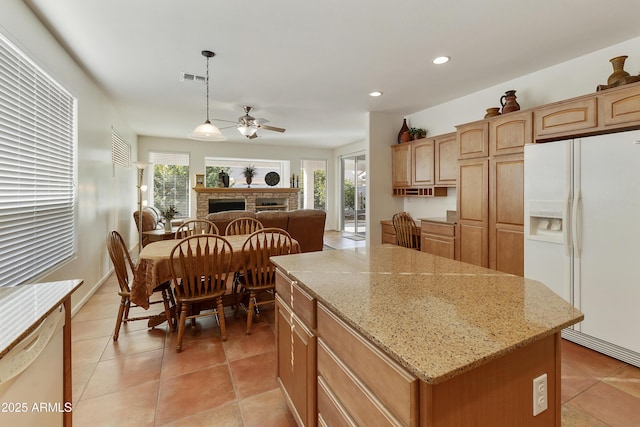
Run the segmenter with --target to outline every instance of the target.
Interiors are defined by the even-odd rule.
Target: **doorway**
[[[355,240],[361,240],[365,238],[366,232],[366,155],[363,153],[343,156],[341,160],[342,189],[341,193],[342,207],[342,212],[341,231],[345,232],[345,238],[350,236]]]

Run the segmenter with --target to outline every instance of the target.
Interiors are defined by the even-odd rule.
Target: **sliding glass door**
[[[341,167],[342,177],[342,210],[343,214],[341,231],[355,235],[353,236],[364,238],[366,234],[366,158],[365,154],[356,154],[342,157]]]

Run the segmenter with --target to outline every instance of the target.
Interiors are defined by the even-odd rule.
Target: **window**
[[[327,187],[326,180],[327,161],[323,160],[302,160],[301,165],[302,172],[301,174],[302,178],[299,184],[302,187],[303,203],[303,209],[319,209],[326,210],[326,191]]]
[[[289,162],[276,160],[239,159],[217,158],[205,158],[205,174],[206,172],[205,185],[208,187],[218,187],[218,173],[222,171],[226,172],[229,176],[229,187],[237,187],[244,188],[247,186],[245,178],[242,173],[243,169],[247,166],[255,166],[256,171],[252,179],[251,188],[268,188],[265,179],[266,174],[270,172],[277,172],[280,176],[280,181],[275,187],[277,188],[289,186],[288,178],[286,178],[286,174],[288,174]]]
[[[63,88],[0,34],[0,272],[0,286],[10,286],[30,282],[72,257],[76,250],[75,185],[76,163],[76,100]]]
[[[177,213],[176,217],[189,217],[189,196],[190,192],[189,183],[189,154],[185,153],[172,153],[150,152],[149,156],[149,160],[153,165],[153,205],[161,210],[167,209],[173,205]]]

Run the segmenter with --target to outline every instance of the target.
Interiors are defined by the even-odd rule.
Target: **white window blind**
[[[58,264],[72,257],[75,252],[76,233],[75,220],[75,129],[76,101],[72,96],[0,34],[0,272],[0,286],[10,286],[32,281]]]
[[[131,151],[131,146],[119,135],[114,131],[112,131],[112,163],[118,165],[128,168],[130,167]]]
[[[189,153],[149,152],[149,162],[153,164],[153,206],[163,210],[168,209],[171,205],[178,211],[177,217],[189,217],[189,196],[191,190],[189,184]]]

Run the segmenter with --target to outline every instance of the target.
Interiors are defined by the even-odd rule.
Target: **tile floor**
[[[116,279],[112,275],[72,320],[73,384],[74,404],[73,421],[75,427],[128,426],[291,426],[295,425],[275,378],[275,344],[273,310],[267,307],[249,337],[244,332],[245,318],[234,318],[231,312],[227,313],[228,341],[222,342],[214,318],[199,318],[196,330],[185,332],[182,354],[175,353],[175,335],[162,326],[147,330],[146,321],[133,322],[123,327],[117,344],[111,338],[119,302]],[[640,369],[628,365],[569,342],[563,342],[562,410],[563,426],[640,426]],[[324,243],[334,248],[363,246],[364,242],[342,239],[338,232],[328,233]]]

